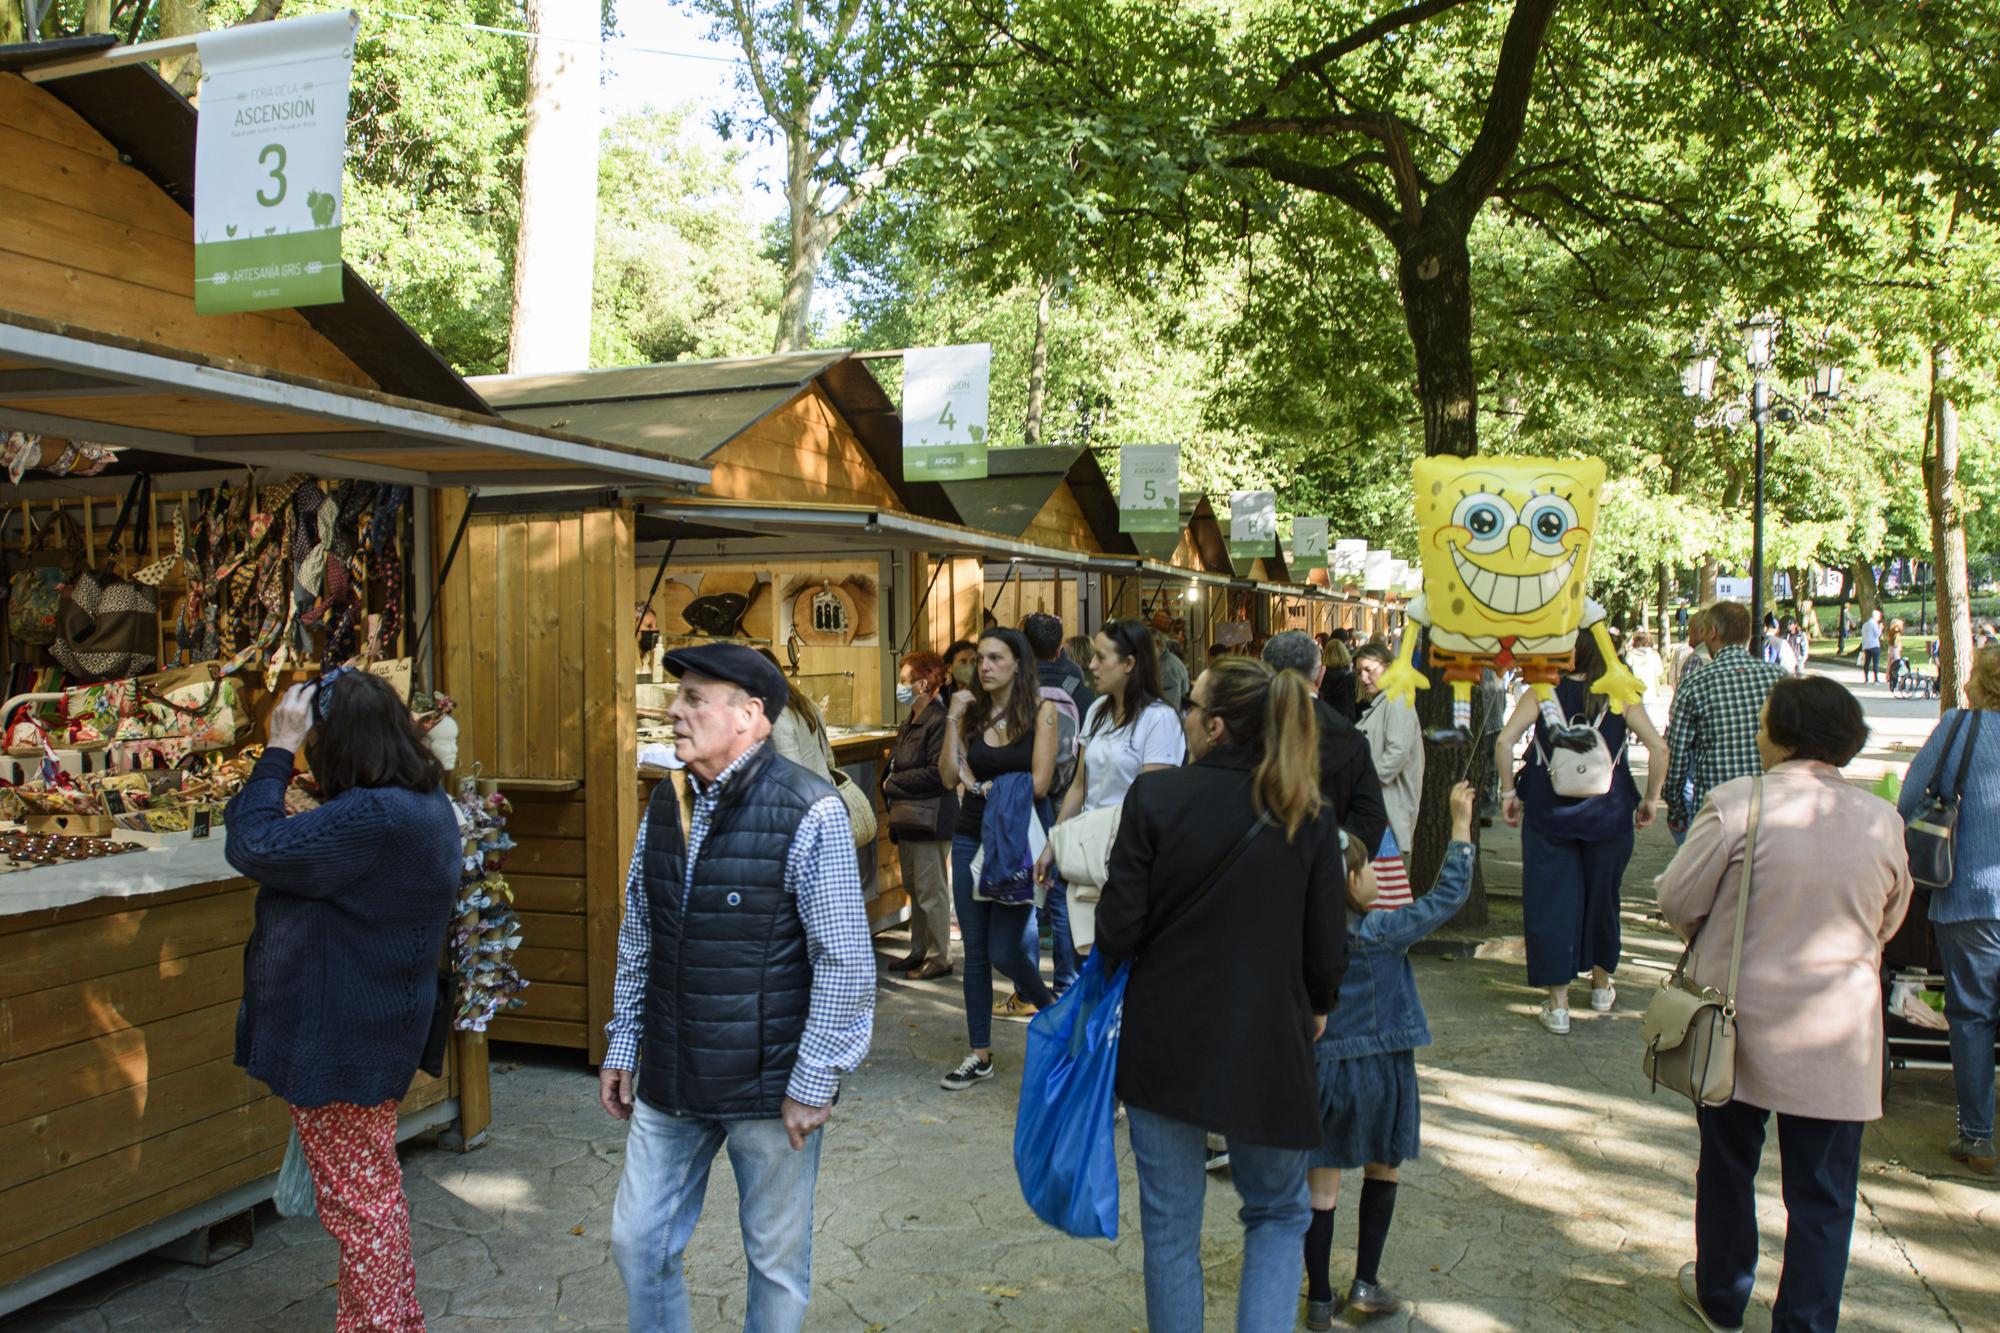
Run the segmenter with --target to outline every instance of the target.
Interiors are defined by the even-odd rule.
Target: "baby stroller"
[[[1944,988],[1941,962],[1929,918],[1930,890],[1918,886],[1902,926],[1884,949],[1882,964],[1882,989],[1885,1005],[1885,1056],[1883,1066],[1883,1094],[1886,1101],[1895,1069],[1951,1070],[1948,1030],[1939,1011]],[[1937,1017],[1926,1017],[1925,1010]]]
[[[1894,697],[1916,699],[1939,697],[1940,687],[1938,677],[1935,672],[1929,673],[1920,672],[1909,658],[1899,658],[1890,668],[1889,690]]]

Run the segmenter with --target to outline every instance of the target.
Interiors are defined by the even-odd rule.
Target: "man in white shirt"
[[[1878,606],[1863,625],[1861,631],[1862,663],[1864,682],[1879,682],[1881,678],[1880,668],[1883,631],[1883,613]]]

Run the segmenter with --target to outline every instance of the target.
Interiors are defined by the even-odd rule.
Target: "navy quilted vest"
[[[648,806],[644,871],[650,911],[651,945],[638,1093],[652,1107],[670,1113],[724,1119],[777,1118],[809,1011],[812,976],[805,933],[794,898],[785,889],[785,863],[798,825],[814,803],[835,795],[833,787],[764,746],[730,778],[713,813],[685,895],[685,842],[674,784],[662,781]]]

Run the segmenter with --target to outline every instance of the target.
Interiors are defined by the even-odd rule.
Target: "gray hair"
[[[1322,655],[1318,644],[1303,630],[1285,630],[1270,638],[1263,647],[1262,658],[1265,664],[1275,671],[1292,670],[1311,683],[1322,668]]]

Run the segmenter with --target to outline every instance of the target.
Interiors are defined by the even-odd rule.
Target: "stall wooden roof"
[[[1084,446],[1010,446],[988,448],[988,478],[940,483],[965,524],[1014,537],[1042,535],[1051,539],[1067,523],[1074,537],[1086,536],[1101,552],[1134,556],[1142,554],[1129,535],[1118,532],[1117,501],[1095,456]]]
[[[478,377],[470,382],[486,401],[511,420],[570,431],[659,456],[704,463],[716,469],[716,491],[749,501],[845,500],[871,487],[913,514],[938,521],[955,522],[961,517],[938,483],[909,480],[902,469],[900,416],[870,370],[848,350],[834,349],[750,357],[527,375]],[[838,435],[829,425],[850,429],[872,477],[834,476],[854,460],[843,458],[839,441],[830,438],[805,449],[800,468],[780,473],[753,448],[775,428],[797,434]],[[824,420],[829,408],[837,423]]]

